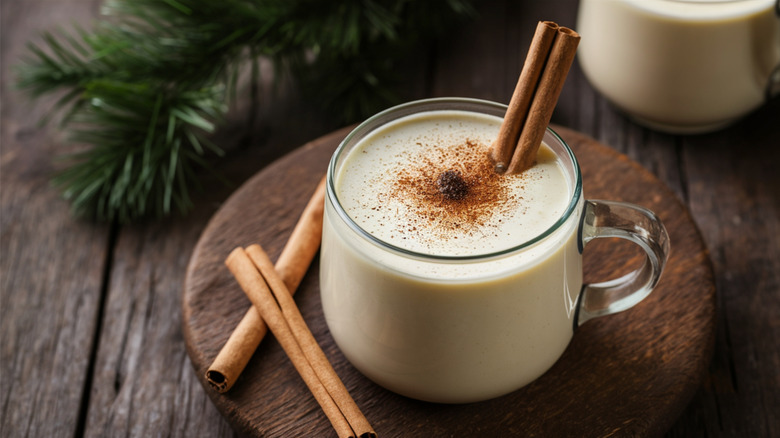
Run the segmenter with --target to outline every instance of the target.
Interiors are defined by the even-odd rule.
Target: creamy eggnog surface
[[[355,223],[380,240],[398,247],[425,254],[449,256],[468,256],[496,252],[520,245],[543,233],[555,223],[567,208],[570,198],[567,180],[553,152],[542,144],[535,166],[519,175],[500,175],[495,172],[486,154],[499,129],[502,119],[493,116],[455,111],[436,111],[407,116],[388,124],[366,136],[350,152],[336,178],[336,192],[342,206]]]

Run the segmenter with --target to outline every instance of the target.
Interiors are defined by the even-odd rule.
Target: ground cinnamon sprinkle
[[[466,138],[462,143],[444,147],[433,145],[427,147],[417,162],[401,170],[388,192],[380,195],[380,204],[375,207],[375,211],[381,210],[385,199],[393,199],[403,204],[411,214],[406,216],[406,221],[399,224],[395,231],[401,239],[423,240],[432,238],[445,240],[457,239],[459,235],[473,235],[477,233],[497,233],[501,221],[489,222],[494,216],[504,214],[510,209],[520,208],[521,197],[510,194],[508,178],[495,172],[493,164],[488,155],[488,145]],[[521,174],[513,178],[524,178]]]

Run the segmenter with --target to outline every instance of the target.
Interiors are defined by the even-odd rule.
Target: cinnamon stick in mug
[[[491,149],[491,156],[497,171],[518,174],[532,166],[546,129],[551,117],[576,52],[580,37],[574,30],[546,21],[539,23],[528,53],[526,60],[497,138]]]
[[[540,21],[538,25],[528,50],[527,56],[519,77],[497,137],[490,151],[490,156],[493,161],[497,171],[501,173],[506,171],[512,158],[515,147],[525,120],[540,77],[543,71],[559,27],[556,23],[549,21]]]
[[[276,269],[290,292],[294,294],[319,248],[321,240],[325,189],[325,180],[323,177],[302,213],[276,263]],[[214,360],[207,370],[205,377],[208,383],[217,391],[223,393],[229,390],[238,378],[267,332],[267,327],[256,311],[250,307]]]

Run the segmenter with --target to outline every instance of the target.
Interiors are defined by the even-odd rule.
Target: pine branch
[[[269,57],[280,72],[289,70],[325,109],[338,104],[345,121],[354,121],[398,100],[392,89],[392,66],[412,44],[443,30],[455,18],[472,13],[467,0],[444,0],[421,2],[406,0],[344,0],[337,2],[307,0],[108,0],[103,6],[104,19],[90,32],[77,28],[70,34],[43,33],[43,46],[29,45],[29,54],[19,69],[18,84],[34,98],[59,90],[68,90],[52,109],[66,114],[63,120],[72,141],[87,144],[88,150],[65,158],[68,167],[54,179],[77,213],[105,220],[129,221],[148,216],[160,217],[191,208],[190,189],[197,185],[196,170],[207,166],[204,159],[207,153],[222,154],[220,149],[205,137],[214,132],[226,113],[240,66],[261,56]]]
[[[71,136],[73,141],[93,145],[87,151],[67,157],[70,167],[56,177],[54,183],[61,187],[66,198],[72,201],[74,211],[79,214],[90,214],[101,220],[117,219],[127,221],[148,215],[164,216],[176,211],[186,212],[191,206],[189,188],[196,179],[192,178],[196,166],[203,165],[202,157],[207,149],[221,155],[219,148],[208,140],[204,134],[214,132],[215,122],[226,111],[222,89],[218,87],[192,91],[167,90],[145,84],[133,84],[103,80],[92,82],[83,96],[90,100],[90,110],[77,113],[70,122],[73,126]]]

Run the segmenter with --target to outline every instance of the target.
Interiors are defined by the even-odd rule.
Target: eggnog
[[[578,55],[583,71],[595,88],[616,105],[647,125],[671,132],[702,132],[718,128],[755,109],[765,102],[780,82],[780,18],[777,14],[775,0],[581,0],[576,30],[583,36]]]
[[[487,399],[518,389],[544,373],[560,356],[571,338],[575,305],[582,283],[581,258],[577,231],[582,204],[578,169],[571,153],[549,130],[534,167],[520,175],[496,175],[486,154],[501,125],[500,105],[481,112],[450,110],[426,111],[388,121],[342,147],[331,164],[329,193],[326,200],[321,259],[321,295],[326,322],[337,344],[353,365],[377,383],[403,395],[424,400],[454,403]]]
[[[553,225],[566,209],[570,199],[567,179],[554,153],[547,146],[541,146],[535,166],[520,175],[500,175],[495,172],[486,152],[497,133],[502,120],[498,117],[453,111],[440,111],[411,116],[395,121],[372,133],[349,153],[336,179],[336,191],[342,206],[358,226],[382,241],[412,251],[439,256],[471,256],[499,251],[519,245],[541,234]],[[449,193],[443,185],[448,183],[455,192]]]
[[[558,360],[572,337],[574,327],[591,319],[626,310],[644,299],[657,284],[669,253],[669,238],[661,221],[649,210],[624,202],[583,200],[580,170],[572,152],[563,140],[548,128],[535,167],[517,176],[495,174],[486,153],[496,134],[507,107],[498,103],[463,98],[438,98],[408,103],[389,109],[367,120],[350,133],[335,152],[328,169],[320,264],[320,291],[325,320],[336,343],[350,362],[365,375],[388,389],[407,396],[428,401],[455,403],[479,401],[508,393],[538,378]],[[583,286],[581,250],[588,241],[602,237],[618,237],[637,243],[647,256],[645,264],[618,279]]]

